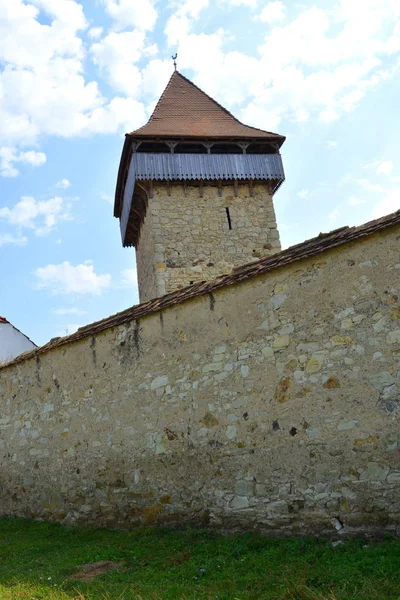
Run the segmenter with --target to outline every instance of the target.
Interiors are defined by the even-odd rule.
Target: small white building
[[[0,364],[11,360],[27,350],[31,350],[37,347],[29,338],[16,328],[3,317],[0,316]]]

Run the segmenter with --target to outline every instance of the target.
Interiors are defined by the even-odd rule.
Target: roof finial
[[[174,68],[176,72],[177,69],[177,64],[176,60],[178,55],[179,54],[175,53],[176,54],[171,57],[174,62]]]

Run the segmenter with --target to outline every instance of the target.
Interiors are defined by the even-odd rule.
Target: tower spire
[[[177,70],[177,52],[172,57],[175,69],[147,124],[127,135],[118,175],[114,213],[120,220],[121,234],[123,246],[135,246],[136,252],[140,301],[146,301],[200,281],[208,281],[235,268],[280,250],[272,196],[285,179],[279,148],[286,139],[281,135],[245,125]]]

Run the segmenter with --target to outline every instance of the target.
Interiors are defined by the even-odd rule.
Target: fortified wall
[[[400,212],[356,229],[345,228],[294,247],[205,284],[199,284],[127,310],[23,356],[0,369],[0,505],[2,514],[50,519],[70,524],[85,523],[130,527],[139,524],[192,524],[299,534],[397,529],[400,523],[399,396],[400,320]]]

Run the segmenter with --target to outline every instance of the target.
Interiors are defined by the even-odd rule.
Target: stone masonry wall
[[[223,186],[220,198],[216,184],[204,185],[202,198],[197,185],[170,184],[170,196],[165,182],[156,182],[154,186],[154,197],[150,199],[147,212],[136,251],[140,299],[144,301],[200,281],[213,279],[219,275],[230,272],[233,267],[242,265],[279,251],[280,244],[272,198],[264,185],[256,184],[251,197],[248,183],[239,183],[237,197],[232,186]],[[229,209],[232,229],[230,229],[225,208]]]
[[[0,369],[0,506],[2,514],[46,518],[68,523],[92,523],[123,527],[152,523],[179,525],[189,522],[206,526],[253,528],[279,533],[327,533],[395,529],[400,525],[399,389],[400,385],[400,228],[396,226],[354,242],[196,298]]]
[[[156,241],[158,239],[154,237],[153,224],[149,206],[141,227],[139,244],[136,249],[136,262],[140,302],[143,302],[149,299],[158,297],[164,293],[160,290],[156,280],[155,258],[159,259],[159,245],[157,242],[157,254],[156,251]]]

